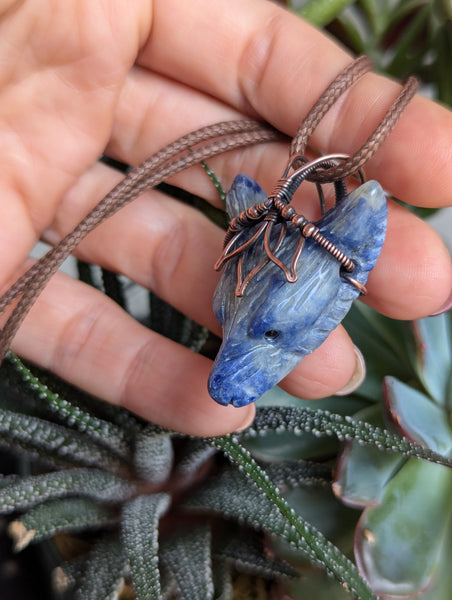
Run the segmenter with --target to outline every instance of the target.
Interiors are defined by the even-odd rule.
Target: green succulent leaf
[[[232,437],[215,438],[213,442],[247,475],[248,479],[239,478],[240,474],[233,471],[226,472],[220,481],[221,491],[217,486],[203,487],[195,498],[190,498],[190,505],[205,505],[229,517],[244,520],[253,526],[281,537],[296,548],[302,550],[310,560],[319,565],[347,586],[358,598],[369,599],[374,597],[367,585],[360,577],[354,565],[332,544],[317,530],[298,516],[281,495],[268,476],[258,465],[247,450]]]
[[[335,472],[335,480],[333,484],[333,491],[346,505],[357,507],[363,507],[380,503],[383,495],[385,486],[406,460],[406,458],[396,453],[383,452],[375,447],[367,445],[361,445],[353,441],[346,443],[344,450],[341,454]],[[381,405],[372,405],[355,416],[374,425],[381,426],[384,420]]]
[[[271,464],[265,465],[265,469],[267,474],[275,485],[281,490],[289,487],[293,489],[300,486],[309,486],[330,485],[332,477],[331,469],[331,465],[307,461],[301,460],[289,460]]]
[[[81,469],[71,469],[32,476],[23,477],[0,489],[0,514],[6,514],[16,511],[24,511],[37,504],[53,498],[61,498],[71,496],[79,496],[107,503],[114,503],[128,500],[135,492],[135,485],[119,477],[97,469]]]
[[[190,530],[179,532],[169,539],[162,542],[161,547],[160,559],[165,569],[172,573],[176,581],[181,597],[186,600],[209,600],[213,599],[214,589],[211,555],[211,535],[210,528],[206,525],[200,525]]]
[[[303,6],[296,11],[298,15],[312,24],[318,27],[321,27],[326,25],[338,16],[338,15],[343,9],[355,0],[307,0],[303,5]]]
[[[385,381],[385,392],[389,411],[398,426],[406,436],[418,443],[440,454],[449,455],[452,449],[452,431],[447,414],[442,406],[439,406],[423,393],[394,378],[388,377]]]
[[[270,433],[283,433],[289,431],[298,435],[308,432],[321,436],[335,436],[341,441],[348,441],[355,440],[360,444],[373,446],[381,450],[400,453],[406,456],[413,456],[448,466],[452,466],[452,461],[431,450],[424,448],[386,430],[366,422],[360,421],[348,416],[344,416],[327,411],[307,409],[299,409],[291,407],[272,407],[258,409],[254,423],[239,436],[245,440],[249,437],[264,436]]]
[[[112,525],[118,521],[117,515],[111,510],[87,498],[67,498],[47,501],[31,509],[19,519],[10,523],[8,531],[13,538],[15,543],[14,550],[18,551],[22,550],[31,542],[35,543],[49,538],[58,533],[84,531]]]
[[[59,394],[53,392],[32,373],[14,353],[9,350],[5,358],[14,368],[24,383],[39,401],[46,404],[64,423],[75,428],[97,442],[105,446],[112,452],[125,459],[129,458],[130,450],[123,432],[120,427],[106,420],[100,419],[72,403],[59,396]]]
[[[107,469],[118,472],[123,471],[126,467],[124,462],[110,453],[107,449],[94,442],[79,432],[70,430],[63,426],[44,419],[15,412],[0,408],[0,426],[1,444],[8,444],[33,453],[44,458],[58,459],[67,463],[78,463],[85,466],[102,466]]]
[[[126,559],[123,549],[119,540],[115,538],[112,539],[108,538],[98,542],[89,554],[85,572],[82,577],[80,585],[75,593],[75,600],[119,600],[119,594],[124,585],[124,578],[126,571]]]
[[[429,586],[435,575],[449,529],[452,510],[450,499],[452,492],[452,471],[441,466],[421,461],[409,460],[405,466],[395,475],[387,485],[381,502],[378,506],[366,509],[363,513],[356,532],[355,556],[362,572],[378,596],[393,595],[416,595]]]
[[[450,557],[452,554],[452,532],[450,526],[445,533],[445,538],[444,543],[439,554],[435,572],[429,583],[429,586],[419,594],[414,597],[420,600],[450,600],[450,591],[452,588],[452,571],[450,568]]]
[[[201,165],[207,175],[211,180],[217,192],[219,197],[222,202],[224,207],[225,207],[226,198],[226,194],[221,183],[216,175],[213,170],[209,167],[205,161],[201,161]]]
[[[350,507],[364,507],[370,505],[376,505],[381,502],[386,484],[397,471],[406,459],[396,454],[383,453],[379,450],[371,446],[360,446],[354,442],[347,443],[338,463],[335,480],[333,484],[333,490],[337,497]]]
[[[299,572],[284,561],[269,557],[265,548],[262,536],[252,531],[241,535],[236,531],[230,537],[225,536],[221,541],[223,543],[214,543],[213,559],[221,563],[226,563],[232,566],[238,571],[262,577],[269,580],[278,580],[282,578],[295,578],[299,577]]]
[[[451,316],[449,312],[435,317],[426,318],[413,322],[413,328],[416,342],[415,349],[414,365],[418,376],[428,394],[440,405],[445,406],[448,400],[448,392],[452,370],[452,331]]]
[[[171,434],[161,431],[156,431],[151,425],[143,429],[136,439],[136,445],[134,457],[134,464],[137,472],[140,477],[153,484],[157,485],[161,484],[168,479],[173,466],[174,456]]]
[[[161,589],[159,567],[159,557],[158,524],[161,517],[167,510],[170,502],[170,496],[163,494],[142,495],[134,499],[125,506],[123,513],[122,534],[125,551],[129,562],[132,580],[137,600],[161,600]]]

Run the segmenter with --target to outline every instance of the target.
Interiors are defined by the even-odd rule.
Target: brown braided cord
[[[77,226],[52,249],[32,266],[0,299],[0,313],[4,312],[14,301],[21,297],[0,333],[0,359],[4,356],[18,328],[43,288],[62,263],[83,238],[97,226],[147,189],[152,188],[171,176],[203,160],[224,152],[248,145],[280,139],[281,135],[270,127],[255,121],[233,121],[220,123],[202,128],[186,135],[165,147],[134,169],[108,194],[95,207]],[[311,110],[299,129],[292,144],[292,153],[298,154],[303,152],[314,129],[339,96],[372,67],[368,57],[361,57],[349,65],[330,85]],[[352,157],[339,166],[315,175],[315,181],[330,181],[352,174],[373,155],[395,125],[403,110],[415,91],[412,78],[381,123],[362,148]]]
[[[405,83],[401,91],[380,123],[360,149],[352,156],[336,167],[320,172],[306,178],[317,183],[325,183],[332,182],[345,178],[358,172],[363,166],[376,152],[394,128],[407,105],[418,89],[418,83],[415,77],[409,77]],[[328,111],[343,93],[345,92],[365,74],[372,69],[372,61],[366,56],[360,56],[346,67],[331,83],[313,106],[295,134],[290,150],[290,156],[300,156],[305,152],[310,138],[315,129]],[[298,161],[294,161],[293,167],[301,166]]]
[[[0,312],[6,309],[18,296],[22,296],[1,331],[0,344],[0,359],[4,356],[17,330],[36,299],[50,279],[62,263],[83,238],[98,225],[140,194],[146,189],[153,187],[179,172],[210,157],[244,146],[259,143],[274,141],[281,138],[281,134],[268,126],[256,122],[236,121],[232,132],[228,122],[222,129],[228,132],[224,138],[216,139],[196,149],[190,148],[187,143],[187,151],[180,156],[149,170],[139,167],[133,171],[117,186],[64,238],[21,277],[4,295],[0,300]],[[206,141],[211,134],[216,138],[219,134],[218,126],[205,129],[200,141]],[[150,160],[154,164],[152,156]]]
[[[418,84],[416,78],[410,76],[405,83],[401,91],[380,123],[365,143],[355,154],[333,169],[329,169],[323,172],[319,172],[311,179],[317,183],[324,183],[337,181],[339,179],[345,178],[359,171],[377,151],[394,128],[407,105],[417,92]]]
[[[306,117],[302,122],[293,139],[290,149],[290,156],[303,155],[313,132],[325,115],[343,93],[347,91],[357,81],[366,73],[373,69],[373,64],[371,59],[366,56],[361,56],[352,62],[332,81],[313,106]]]

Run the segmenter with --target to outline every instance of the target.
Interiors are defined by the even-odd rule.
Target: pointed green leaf
[[[452,467],[452,460],[440,455],[434,451],[424,448],[386,430],[348,416],[344,416],[327,411],[306,409],[299,409],[291,407],[276,407],[274,408],[262,408],[257,411],[255,420],[249,428],[239,434],[240,438],[245,440],[250,437],[264,436],[270,433],[283,433],[289,431],[297,435],[308,432],[321,436],[335,436],[341,441],[355,440],[360,444],[373,446],[381,450],[400,453],[406,456],[413,456]]]
[[[124,458],[129,458],[130,451],[123,432],[118,426],[105,420],[100,419],[75,404],[71,403],[52,391],[34,375],[14,353],[9,350],[5,358],[17,372],[23,382],[40,402],[46,404],[51,411],[58,415],[61,420],[71,426],[75,426],[78,431],[82,432],[92,439],[107,447],[110,451]]]
[[[80,585],[75,594],[75,600],[117,600],[119,597],[119,593],[124,585],[124,577],[126,570],[126,559],[119,540],[107,538],[98,542],[89,555],[85,572],[82,578]]]
[[[298,9],[297,14],[310,23],[318,27],[322,27],[326,25],[336,18],[343,9],[355,0],[308,0],[304,3],[302,8]]]
[[[393,378],[387,377],[385,381],[385,393],[389,410],[397,425],[408,438],[443,455],[450,455],[452,447],[452,431],[446,411],[435,403],[424,394],[407,385]]]
[[[286,535],[286,524],[277,507],[246,478],[234,468],[225,470],[221,475],[209,478],[203,485],[191,493],[183,505],[184,507],[206,509],[213,511],[229,519],[233,519],[240,522],[244,521],[256,529],[276,533],[282,536]]]
[[[54,498],[61,498],[69,496],[79,496],[89,498],[107,503],[113,503],[123,501],[131,497],[135,492],[135,486],[130,482],[106,472],[94,469],[73,469],[63,471],[53,472],[40,475],[24,477],[0,489],[0,514],[5,514],[16,511],[23,511],[41,502]]]
[[[431,317],[419,320],[413,323],[416,342],[416,348],[415,367],[418,375],[426,390],[438,404],[444,406],[447,401],[447,393],[452,370],[452,341],[450,331],[451,314],[447,313],[436,317]]]
[[[207,525],[202,525],[185,532],[179,532],[170,539],[162,542],[161,549],[161,563],[175,576],[181,597],[185,600],[209,600],[213,598],[214,588],[211,561],[211,539],[210,530]]]
[[[160,518],[167,511],[171,498],[166,494],[151,494],[139,496],[127,504],[124,508],[123,513],[122,534],[125,551],[129,562],[133,587],[135,591],[137,600],[161,600],[161,593],[160,575],[158,566],[159,557],[158,527]]]
[[[347,506],[362,507],[369,505],[378,505],[381,501],[385,486],[406,459],[396,454],[384,453],[372,446],[361,446],[354,442],[349,442],[342,453],[337,467],[335,480],[333,484],[333,491]]]
[[[102,466],[107,469],[119,472],[125,470],[125,463],[111,454],[107,449],[97,444],[79,432],[70,430],[63,426],[40,418],[10,411],[5,409],[0,409],[0,434],[3,443],[8,442],[13,448],[16,443],[19,448],[27,449],[45,457],[57,458],[70,463],[76,463],[86,466]]]
[[[65,532],[79,532],[107,526],[117,522],[118,518],[114,512],[86,498],[67,498],[47,501],[31,509],[19,519],[10,523],[9,532],[15,542],[15,551],[19,551],[26,547],[30,542],[36,543],[49,538],[58,533]]]
[[[293,488],[300,486],[330,485],[332,477],[332,465],[301,460],[288,460],[276,463],[265,465],[265,469],[272,482],[280,489],[284,489],[288,487]]]
[[[333,484],[333,491],[344,503],[350,506],[359,507],[378,504],[381,500],[385,486],[395,473],[407,459],[395,453],[380,452],[376,447],[361,445],[355,442],[347,442],[339,460],[335,472],[335,480]],[[377,426],[383,425],[384,419],[382,405],[372,405],[355,416]]]
[[[172,469],[174,456],[171,434],[164,432],[156,432],[151,425],[144,429],[136,438],[136,447],[134,457],[134,464],[138,474],[142,478],[151,483],[157,485],[161,484],[168,479]]]
[[[208,165],[205,161],[201,161],[201,165],[209,178],[210,178],[218,194],[220,199],[222,202],[226,211],[226,194],[221,183],[212,169]]]

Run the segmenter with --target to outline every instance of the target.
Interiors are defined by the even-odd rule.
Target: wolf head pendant
[[[303,167],[290,177],[284,177],[279,183],[274,194],[268,197],[255,181],[245,175],[237,175],[227,196],[227,210],[232,222],[226,236],[224,251],[215,268],[224,270],[214,295],[213,305],[216,316],[223,330],[223,342],[213,365],[208,384],[209,394],[220,404],[241,407],[254,401],[288,374],[303,358],[317,348],[344,318],[356,297],[364,292],[369,271],[374,267],[384,242],[387,219],[386,198],[380,185],[374,181],[364,183],[347,195],[342,181],[336,184],[336,204],[317,221],[312,224],[289,205],[295,188],[313,171],[332,163],[329,156]]]

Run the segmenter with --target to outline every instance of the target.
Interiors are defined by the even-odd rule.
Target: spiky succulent
[[[348,444],[339,464],[334,487],[338,496],[346,503],[364,509],[355,531],[355,555],[361,571],[379,597],[415,597],[424,600],[441,600],[449,597],[452,583],[449,565],[450,548],[452,539],[451,516],[452,471],[439,465],[376,453],[374,449],[359,447],[354,443]],[[410,347],[416,377],[407,383],[391,375],[384,378],[384,402],[369,407],[356,416],[377,424],[389,419],[409,439],[445,456],[452,454],[452,430],[450,422],[452,383],[452,322],[450,314],[419,321],[413,324],[414,345]]]

